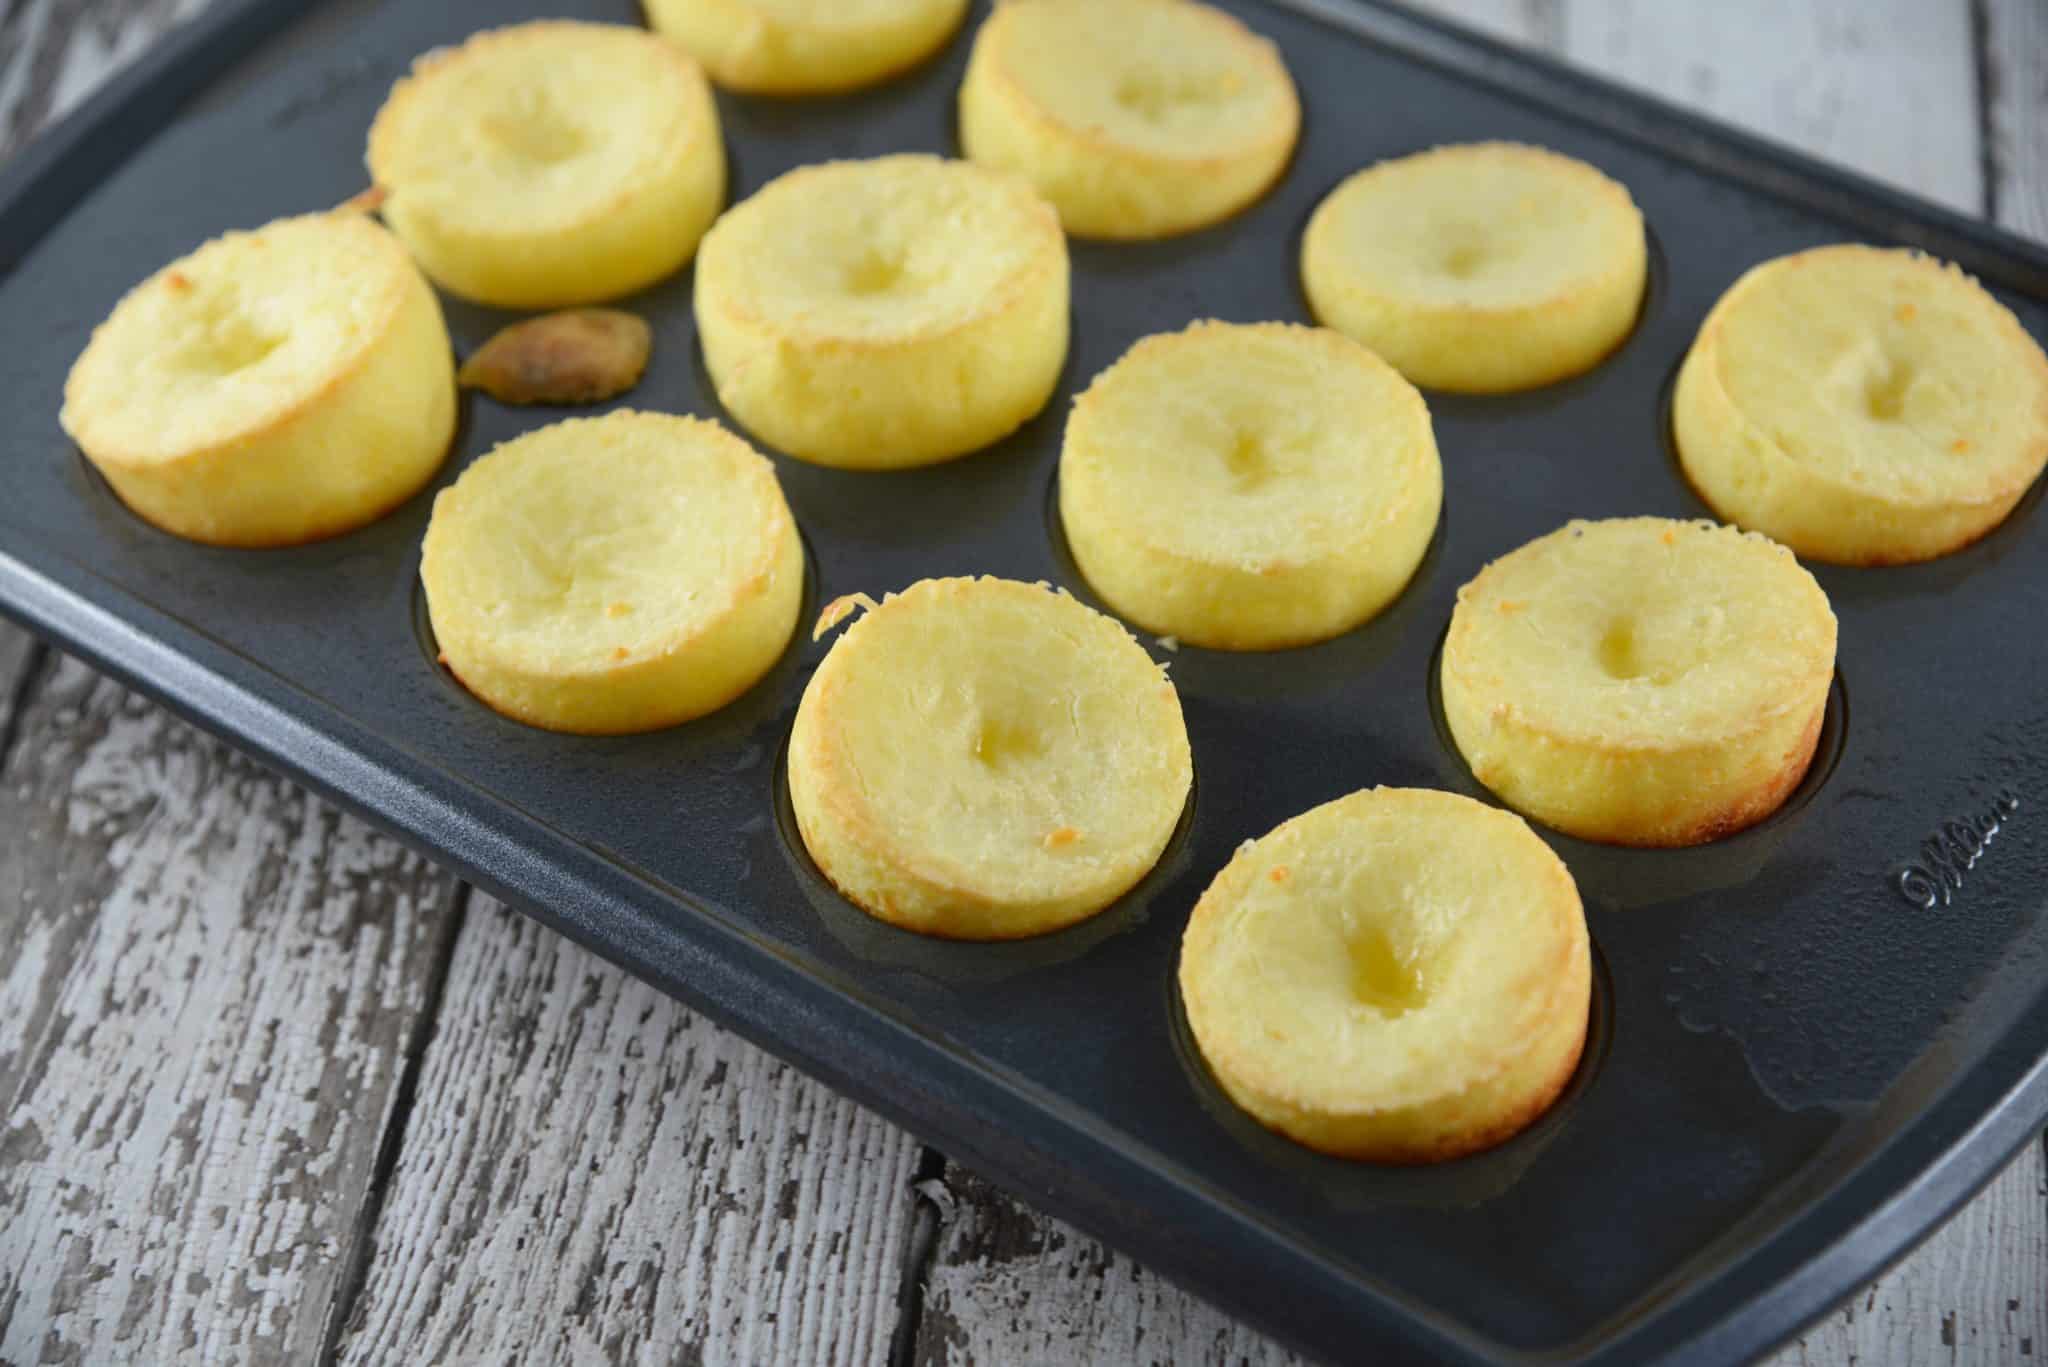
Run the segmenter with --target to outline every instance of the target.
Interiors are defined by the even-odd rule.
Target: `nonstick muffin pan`
[[[2048,1118],[2048,633],[2048,538],[2034,490],[2002,529],[1947,560],[1879,571],[1814,567],[1841,618],[1840,668],[1819,759],[1785,810],[1752,831],[1691,851],[1612,851],[1553,836],[1583,891],[1596,950],[1595,1029],[1579,1074],[1544,1121],[1493,1153],[1429,1169],[1376,1168],[1316,1157],[1256,1128],[1224,1103],[1188,1043],[1171,977],[1186,912],[1236,844],[1325,799],[1377,782],[1480,792],[1445,739],[1430,680],[1455,590],[1487,560],[1574,517],[1705,514],[1668,453],[1667,384],[1707,307],[1747,265],[1843,238],[1915,245],[1962,263],[2048,338],[2048,254],[1983,227],[1554,67],[1392,10],[1330,0],[1225,1],[1284,48],[1307,110],[1303,140],[1284,182],[1246,215],[1161,244],[1073,244],[1075,341],[1060,395],[1013,439],[957,463],[901,474],[848,474],[777,460],[811,555],[810,601],[981,571],[1065,585],[1086,598],[1051,515],[1060,430],[1071,395],[1139,337],[1200,318],[1305,320],[1295,253],[1312,206],[1364,163],[1448,141],[1514,137],[1588,160],[1629,186],[1654,235],[1653,277],[1639,325],[1611,360],[1584,377],[1519,397],[1430,397],[1447,480],[1442,528],[1413,584],[1377,621],[1325,645],[1277,654],[1168,653],[1195,749],[1195,797],[1158,870],[1117,906],[1071,931],[1008,946],[935,943],[880,925],[838,899],[795,841],[778,762],[802,684],[825,650],[805,633],[759,687],[714,717],[650,736],[590,740],[533,731],[486,711],[437,666],[415,583],[431,492],[362,532],[297,550],[232,552],[177,542],[127,513],[56,427],[61,381],[92,327],[133,282],[218,231],[338,202],[363,188],[363,134],[387,87],[415,54],[483,27],[554,13],[634,23],[631,0],[221,0],[0,177],[1,608],[1061,1215],[1311,1353],[1383,1361],[1727,1360],[1763,1349],[1859,1285],[1958,1204]],[[795,164],[908,149],[949,152],[966,31],[933,63],[869,94],[805,102],[719,97],[738,198]],[[654,359],[632,405],[719,417],[696,352],[687,272],[632,302],[656,328]],[[491,445],[553,416],[470,398],[441,487]],[[507,316],[449,301],[458,350],[478,345]]]

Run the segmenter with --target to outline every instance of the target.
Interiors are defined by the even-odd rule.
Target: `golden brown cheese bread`
[[[420,489],[442,463],[453,435],[456,408],[451,351],[439,304],[401,245],[383,228],[356,213],[338,212],[277,220],[252,232],[229,232],[159,271],[123,298],[74,364],[65,386],[61,423],[129,508],[166,531],[197,541],[236,546],[284,546],[345,532],[376,519]]]
[[[1630,332],[1639,311],[1648,270],[1644,222],[1626,189],[1587,164],[1537,147],[1491,142],[1448,146],[1376,164],[1348,178],[1319,205],[1303,238],[1300,274],[1316,318],[1373,348],[1418,385],[1451,391],[1500,392],[1545,385],[1594,367]]]
[[[566,420],[508,441],[480,459],[436,499],[420,566],[432,624],[445,664],[478,698],[507,716],[548,730],[621,734],[669,726],[711,712],[750,688],[777,661],[793,632],[804,589],[802,544],[770,462],[714,422],[622,409],[596,418]]]
[[[1314,808],[1241,847],[1199,900],[1184,934],[1179,970],[1181,996],[1198,1049],[1224,1092],[1260,1122],[1311,1148],[1342,1157],[1394,1163],[1437,1162],[1498,1144],[1539,1117],[1570,1080],[1583,1047],[1591,1005],[1590,948],[1579,895],[1564,864],[1517,816],[1461,796],[1431,790],[1374,788]]]
[[[1442,656],[1440,679],[1445,719],[1474,775],[1516,810],[1569,834],[1619,845],[1678,846],[1713,840],[1752,824],[1775,811],[1804,775],[1816,747],[1834,670],[1837,624],[1822,588],[1786,549],[1759,535],[1709,523],[1643,517],[1571,524],[1497,559],[1460,590]]]
[[[1247,325],[1207,322],[1140,341],[1076,400],[1061,454],[1059,496],[1064,531],[1079,567],[1092,587],[1116,612],[1147,630],[1216,649],[1268,649],[1304,644],[1343,632],[1376,614],[1408,583],[1430,542],[1442,502],[1442,472],[1426,406],[1415,388],[1366,348],[1335,332],[1276,323]]]
[[[1057,208],[1068,231],[1083,237],[1155,238],[1194,230],[1234,214],[1261,196],[1284,172],[1299,133],[1301,113],[1296,90],[1276,47],[1230,16],[1193,0],[1032,0],[1000,4],[978,32],[959,98],[959,133],[968,158],[1026,176]]]
[[[1954,551],[2000,524],[2048,462],[2048,358],[2010,312],[1961,270],[1915,252],[1841,244],[1764,262],[1741,277],[1712,309],[1682,367],[1673,400],[1673,432],[1687,477],[1721,517],[1778,539],[1803,557],[1859,565],[1921,561]]]
[[[1052,210],[1022,181],[967,163],[918,153],[802,167],[776,179],[722,217],[705,239],[695,278],[695,312],[707,367],[722,405],[753,435],[787,454],[824,465],[871,470],[925,464],[971,452],[1006,436],[1044,406],[1057,382],[1069,339],[1069,267],[1064,238]]]
[[[650,285],[686,265],[724,199],[726,168],[716,109],[702,71],[682,47],[635,28],[550,19],[479,33],[458,46],[427,53],[396,83],[369,133],[367,165],[383,197],[382,214],[438,285],[465,298],[504,308],[548,308],[613,299]]]
[[[1181,816],[1192,780],[1191,755],[1178,697],[1165,672],[1117,622],[1046,586],[981,577],[922,581],[872,607],[835,643],[804,692],[788,747],[788,790],[804,844],[824,874],[853,902],[881,920],[921,933],[963,939],[1011,939],[1056,930],[1105,909],[1155,866]],[[840,600],[821,619],[820,632],[847,614],[855,600]]]
[[[821,94],[849,90],[883,81],[929,57],[956,30],[967,7],[967,0],[643,0],[651,28],[690,51],[720,85],[743,92],[780,95]]]

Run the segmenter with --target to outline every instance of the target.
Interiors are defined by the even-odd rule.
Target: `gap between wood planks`
[[[450,906],[450,927],[436,948],[429,970],[420,1024],[405,1048],[394,1096],[364,1197],[354,1216],[350,1255],[326,1314],[317,1359],[318,1367],[333,1367],[338,1361],[342,1340],[366,1284],[374,1249],[373,1235],[391,1189],[405,1135],[417,1101],[420,1074],[429,1047],[435,1036],[457,946],[467,922],[475,889],[465,881],[458,881]]]
[[[1993,107],[1995,88],[1991,51],[1989,0],[1970,0],[1968,13],[1975,85],[1981,189],[1981,214],[1987,221],[1998,222],[2000,168],[1994,128]]]
[[[937,1255],[945,1223],[952,1213],[953,1201],[944,1179],[950,1160],[936,1148],[922,1144],[912,1184],[911,1226],[906,1242],[902,1277],[897,1296],[897,1320],[889,1342],[888,1359],[890,1367],[909,1367],[915,1361],[921,1339],[927,1281]]]
[[[0,774],[5,772],[19,738],[22,720],[32,699],[36,683],[45,671],[50,649],[38,639],[0,620]]]

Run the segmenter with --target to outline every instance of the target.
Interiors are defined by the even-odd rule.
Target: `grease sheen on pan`
[[[1092,588],[1121,615],[1146,629],[1201,646],[1242,650],[1301,645],[1345,631],[1379,612],[1410,580],[1434,533],[1442,500],[1441,468],[1426,405],[1416,389],[1370,351],[1336,332],[1292,325],[1204,323],[1139,341],[1076,400],[1062,447],[1059,493],[1062,522],[1076,561]]]
[[[782,175],[724,215],[706,237],[696,270],[694,307],[706,365],[721,403],[750,433],[785,453],[819,464],[867,470],[925,464],[968,453],[1006,436],[1043,407],[1057,382],[1069,339],[1069,262],[1056,215],[1022,180],[971,164],[921,153],[805,166]]]
[[[959,98],[959,131],[967,157],[1026,176],[1057,208],[1068,231],[1083,237],[1156,238],[1191,231],[1232,215],[1260,197],[1284,172],[1299,133],[1301,114],[1297,92],[1276,47],[1229,15],[1193,0],[1026,0],[998,5],[977,35]]]
[[[1759,264],[1735,283],[1710,312],[1681,369],[1673,400],[1673,433],[1689,480],[1720,516],[1783,541],[1801,556],[1851,565],[1921,561],[1954,551],[2000,524],[2048,462],[2048,358],[2009,311],[1959,268],[1914,252],[1840,244]]]
[[[885,80],[931,56],[959,26],[968,0],[643,0],[653,30],[689,49],[719,85],[742,92],[781,95],[821,94],[855,89]]]
[[[1230,1097],[1262,1123],[1314,1149],[1349,1158],[1408,1163],[1451,1159],[1501,1142],[1541,1115],[1570,1079],[1583,1047],[1590,1007],[1590,950],[1580,899],[1566,867],[1519,817],[1456,794],[1419,789],[1375,788],[1325,803],[1242,845],[1200,898],[1183,936],[1178,978],[1192,1033],[1213,1075]]]
[[[1545,385],[1595,367],[1628,334],[1639,311],[1648,273],[1644,223],[1626,188],[1585,163],[1541,148],[1491,142],[1442,147],[1374,165],[1346,179],[1316,208],[1300,250],[1302,283],[1318,320],[1369,345],[1420,386],[1452,391],[1500,392]]]
[[[382,213],[438,285],[465,298],[504,308],[548,308],[613,299],[657,282],[686,264],[724,199],[726,167],[716,110],[703,72],[680,46],[633,27],[548,19],[477,33],[458,46],[427,52],[393,88],[370,129],[366,164],[384,198]]]
[[[476,462],[436,500],[420,563],[430,616],[445,663],[472,692],[497,711],[534,726],[577,733],[630,733],[673,725],[715,710],[745,691],[775,663],[790,637],[802,602],[804,559],[800,539],[770,462],[715,422],[620,409],[600,417],[562,421],[506,442]]]
[[[1192,780],[1191,755],[1178,697],[1164,669],[1115,621],[1046,586],[991,578],[924,580],[868,609],[835,643],[803,693],[789,744],[788,777],[792,806],[804,843],[821,870],[849,899],[877,918],[920,933],[963,939],[1010,939],[1055,930],[1101,911],[1156,864],[1183,812]],[[820,632],[848,613],[856,600],[842,599],[826,611]]]
[[[1816,748],[1834,670],[1837,627],[1825,593],[1789,550],[1757,534],[1708,523],[1643,517],[1569,524],[1496,560],[1460,590],[1441,658],[1441,692],[1446,721],[1474,775],[1516,810],[1569,834],[1611,843],[1672,847],[1709,841],[1746,827],[1775,811],[1804,775]]]
[[[400,244],[383,228],[356,213],[340,212],[279,219],[252,232],[230,232],[170,264],[130,291],[95,332],[67,378],[60,422],[131,510],[166,531],[197,541],[236,546],[284,546],[345,532],[377,518],[423,487],[443,461],[453,433],[456,408],[451,349],[438,301]]]

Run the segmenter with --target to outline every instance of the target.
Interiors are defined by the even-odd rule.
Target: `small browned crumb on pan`
[[[389,192],[383,187],[372,185],[336,206],[335,212],[352,212],[368,214],[377,212],[387,200]]]
[[[863,592],[857,592],[837,597],[822,610],[812,633],[812,641],[817,640],[852,615],[855,611],[863,609],[873,611],[878,605],[871,596]]]
[[[641,317],[608,309],[574,309],[539,316],[500,330],[466,360],[458,375],[458,382],[509,404],[573,405],[600,402],[633,388],[645,371],[651,348],[651,328]]]

